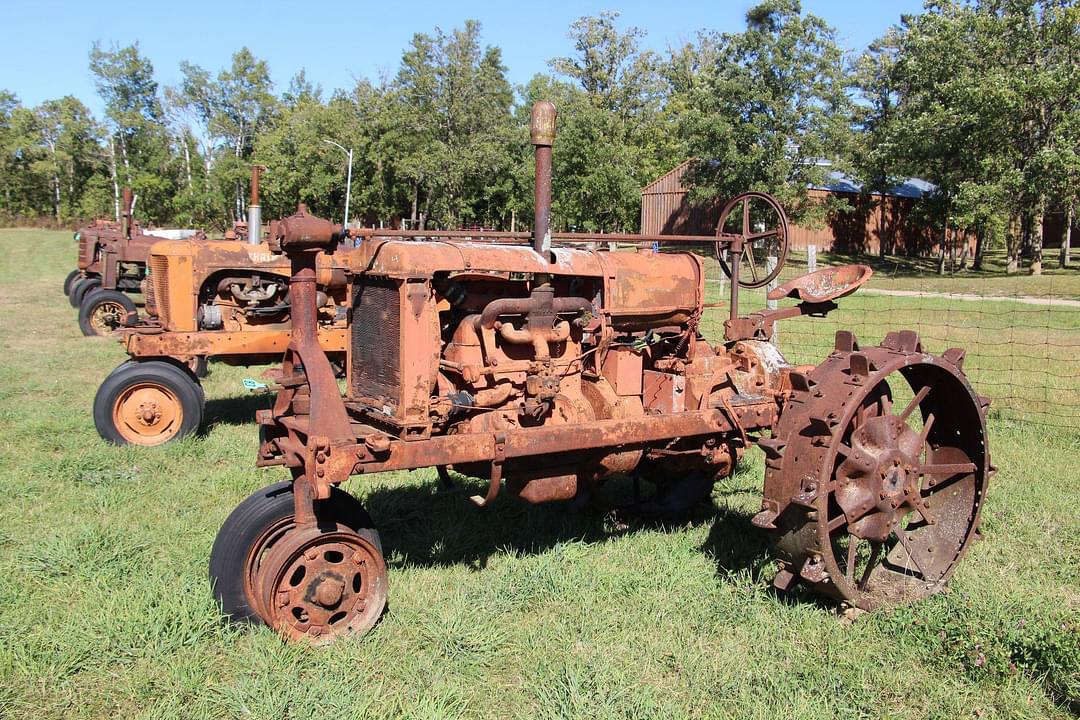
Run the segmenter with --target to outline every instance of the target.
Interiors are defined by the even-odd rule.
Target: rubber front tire
[[[85,336],[107,336],[124,325],[124,321],[127,315],[136,312],[136,306],[130,297],[124,293],[114,290],[100,290],[84,294],[79,313],[79,328]],[[95,316],[104,313],[115,314],[118,322],[115,326],[103,324],[103,318]]]
[[[107,376],[99,388],[94,400],[93,413],[96,430],[105,441],[118,445],[156,446],[194,434],[201,427],[205,401],[202,389],[195,378],[185,370],[165,361],[154,360],[122,365]]]
[[[255,552],[261,560],[273,543],[292,527],[294,508],[291,482],[285,481],[262,488],[241,502],[227,518],[217,534],[210,556],[209,575],[214,597],[230,621],[259,623],[263,621],[249,596],[245,580],[253,572],[255,560],[248,557]],[[359,502],[346,492],[335,487],[319,509],[320,520],[345,525],[369,541],[382,553],[381,539],[370,517]]]
[[[81,273],[79,270],[72,270],[66,277],[63,284],[63,288],[65,296],[69,295],[73,284],[76,279],[80,277]]]
[[[101,286],[101,278],[84,278],[75,282],[72,286],[69,295],[69,302],[73,308],[79,308],[86,294]]]
[[[77,277],[71,284],[68,290],[67,295],[70,305],[75,308],[79,307],[78,303],[76,303],[73,296],[88,279],[84,277]]]

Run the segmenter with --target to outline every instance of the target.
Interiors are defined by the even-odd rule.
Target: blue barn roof
[[[933,183],[919,178],[909,178],[887,189],[885,194],[892,196],[919,199],[933,192],[937,189]],[[813,189],[844,193],[859,193],[863,184],[840,171],[830,171],[825,184],[813,186]]]

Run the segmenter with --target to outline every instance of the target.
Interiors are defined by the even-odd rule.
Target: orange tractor
[[[191,229],[144,229],[132,216],[132,192],[125,187],[123,209],[120,222],[96,221],[77,230],[74,235],[78,248],[77,268],[64,279],[64,290],[72,306],[79,310],[79,325],[84,335],[107,335],[123,325],[127,316],[137,312],[134,296],[140,293],[147,273],[147,261],[151,246],[164,239],[190,239],[197,242],[207,240],[203,231]]]
[[[146,319],[131,314],[116,335],[130,357],[104,379],[92,405],[95,425],[102,438],[115,444],[157,445],[195,433],[203,423],[205,397],[199,380],[210,357],[227,364],[249,365],[277,359],[289,344],[290,331],[289,261],[254,235],[248,241],[158,240],[147,253],[147,277],[144,284]],[[329,255],[319,264],[316,324],[319,345],[334,358],[344,357],[347,304],[345,275]],[[249,226],[259,227],[257,171],[253,176]]]
[[[553,233],[549,230],[551,158],[556,112],[549,102],[533,109],[532,134],[537,155],[534,233],[350,231],[302,212],[270,226],[270,246],[290,257],[291,331],[274,409],[259,412],[259,465],[286,467],[290,480],[260,490],[241,503],[222,525],[210,556],[210,575],[216,599],[232,619],[261,621],[291,639],[321,643],[370,630],[387,605],[388,577],[379,534],[359,503],[338,487],[352,475],[432,467],[481,479],[486,488],[472,498],[482,508],[504,491],[530,503],[569,500],[598,502],[607,480],[629,475],[655,490],[631,508],[651,516],[681,515],[709,496],[715,478],[730,475],[742,455],[756,443],[766,454],[763,500],[753,525],[773,535],[780,569],[773,583],[782,590],[800,583],[836,600],[865,609],[908,602],[944,588],[975,535],[991,469],[986,434],[986,406],[963,375],[963,350],[929,354],[912,331],[890,332],[878,346],[862,346],[848,331],[837,332],[834,351],[818,366],[793,367],[769,341],[777,319],[823,315],[870,277],[869,267],[832,268],[791,281],[770,294],[793,305],[740,315],[739,290],[766,277],[748,269],[787,252],[787,221],[771,197],[750,193],[727,203],[716,236],[684,238]],[[728,252],[731,283],[723,341],[713,344],[698,331],[706,303],[704,262],[698,254],[651,250],[655,242],[708,242]],[[329,256],[344,275],[351,321],[342,331],[346,377],[343,392],[322,338],[319,281]],[[637,253],[593,248],[612,239],[638,242]]]

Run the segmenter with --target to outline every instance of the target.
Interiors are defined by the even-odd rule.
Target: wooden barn
[[[861,195],[861,186],[840,172],[832,172],[826,185],[809,189],[809,198],[822,202],[830,197],[845,198],[852,209],[846,212],[836,211],[829,212],[822,227],[791,226],[791,248],[804,249],[811,244],[824,251],[831,250],[847,254],[877,254],[884,240],[887,253],[898,254],[927,254],[933,252],[940,240],[940,231],[917,222],[913,211],[924,195],[935,189],[931,183],[912,178],[886,191],[883,203],[880,194]],[[641,232],[648,234],[707,234],[715,232],[723,202],[691,204],[684,178],[692,160],[687,160],[647,185],[641,192]],[[974,253],[974,237],[968,237],[969,253]]]

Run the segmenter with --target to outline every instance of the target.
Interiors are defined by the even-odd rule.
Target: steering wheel
[[[735,238],[742,238],[742,251],[738,259],[739,267],[739,287],[756,288],[764,286],[777,277],[783,268],[789,250],[789,234],[787,217],[779,202],[772,196],[763,192],[750,191],[739,194],[723,207],[717,228],[716,256],[725,274],[730,278],[732,274],[729,263],[733,258],[725,259],[722,250],[730,246]],[[733,233],[724,231],[735,209],[739,209],[741,220],[738,231]],[[768,267],[769,257],[776,262],[770,271]]]

